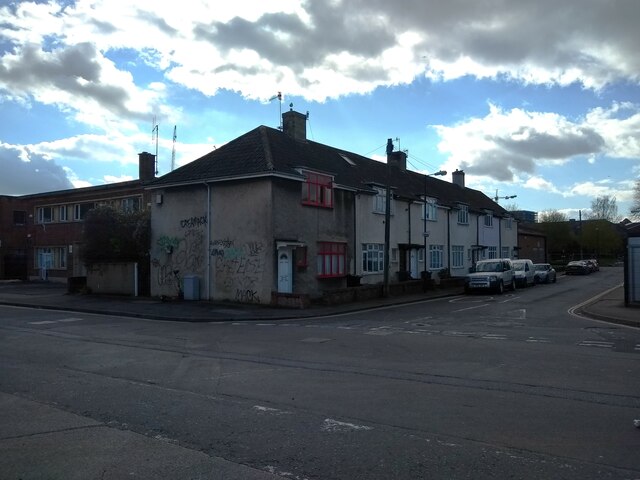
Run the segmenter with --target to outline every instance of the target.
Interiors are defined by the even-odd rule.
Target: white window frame
[[[363,273],[371,274],[378,273],[383,273],[384,269],[384,244],[369,243],[367,244],[362,244],[362,269]]]
[[[487,227],[493,227],[493,214],[489,212],[487,212],[484,216],[484,226]]]
[[[68,221],[68,212],[67,205],[60,205],[58,208],[58,219],[60,222],[64,222]]]
[[[426,198],[425,202],[423,205],[423,219],[430,221],[437,221],[437,203],[436,199],[432,198]]]
[[[54,207],[50,206],[46,206],[42,207],[37,207],[37,219],[39,224],[50,223],[54,222]],[[49,212],[49,216],[47,218],[45,215],[45,210]]]
[[[467,225],[469,224],[469,207],[466,205],[459,204],[458,217],[458,224],[462,224]]]
[[[465,253],[465,249],[463,245],[452,245],[451,249],[452,259],[451,257],[452,264],[452,268],[464,268]]]
[[[510,258],[510,249],[508,246],[504,247],[503,245],[502,250],[502,254],[501,258]]]
[[[429,269],[434,270],[439,270],[444,268],[444,245],[433,245],[433,244],[429,246]]]
[[[490,259],[494,259],[498,258],[497,255],[497,247],[495,246],[489,246],[487,249],[487,258]]]

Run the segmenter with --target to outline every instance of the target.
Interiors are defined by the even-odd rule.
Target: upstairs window
[[[136,212],[140,210],[140,197],[129,197],[131,198],[126,198],[121,201],[121,205],[122,211],[129,213]]]
[[[507,229],[512,229],[512,217],[509,217],[505,218],[505,224]]]
[[[60,222],[64,222],[68,221],[68,210],[66,205],[62,205],[58,207],[58,218]]]
[[[49,223],[53,222],[54,216],[54,212],[53,207],[37,207],[37,219],[38,223]]]
[[[318,242],[317,265],[317,275],[322,278],[339,277],[345,276],[346,272],[345,268],[346,262],[346,243],[334,242]]]
[[[306,205],[316,206],[329,208],[333,208],[333,181],[331,176],[310,172],[305,172],[306,177],[302,187],[302,203]]]
[[[437,203],[435,199],[427,198],[425,203],[423,207],[424,209],[423,214],[423,218],[427,220],[433,221],[437,221]]]
[[[74,220],[79,221],[79,220],[83,220],[88,212],[90,210],[94,208],[94,203],[83,203],[81,204],[75,204],[74,207]]]
[[[458,223],[461,224],[468,224],[469,222],[469,210],[467,205],[459,205],[458,216]]]
[[[484,226],[487,227],[492,227],[493,225],[493,217],[492,213],[486,213],[484,217]]]

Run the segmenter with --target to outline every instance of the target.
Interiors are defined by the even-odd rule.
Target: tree
[[[541,223],[562,222],[566,222],[569,220],[566,214],[561,212],[557,210],[546,210],[539,213],[538,220]]]
[[[140,261],[148,254],[150,247],[151,230],[150,225],[150,212],[146,210],[134,212],[123,212],[110,206],[100,206],[89,211],[85,217],[83,233],[83,247],[81,251],[81,255],[84,262],[89,265],[100,262],[123,261]]]
[[[615,196],[604,195],[595,198],[591,203],[591,212],[588,216],[589,219],[596,220],[607,220],[614,223],[618,223],[621,219],[618,213],[618,209]]]
[[[633,196],[631,209],[630,213],[631,217],[635,219],[640,220],[640,178],[635,183]]]

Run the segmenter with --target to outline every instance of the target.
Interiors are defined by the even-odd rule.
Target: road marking
[[[535,337],[529,337],[526,341],[526,342],[533,343],[550,343],[550,340],[542,337],[539,338]]]
[[[491,305],[489,304],[481,304],[483,305],[474,306],[461,309],[457,310],[454,310],[453,313],[456,313],[471,310],[473,309],[485,307]]]
[[[611,342],[601,341],[596,341],[586,340],[579,343],[578,346],[592,347],[601,348],[611,348],[615,345]]]
[[[81,321],[84,319],[80,318],[67,318],[65,319],[53,320],[49,320],[32,322],[28,322],[29,324],[34,325],[43,325],[61,323],[67,323]]]
[[[441,333],[445,336],[451,336],[466,337],[470,337],[479,335],[483,335],[483,333],[474,332],[470,332],[450,331],[444,331]]]
[[[500,340],[505,340],[507,339],[506,335],[500,334],[486,334],[481,337],[481,338],[485,339]]]
[[[288,415],[292,413],[290,412],[274,408],[258,405],[253,406],[254,411],[255,410],[263,413],[267,413],[277,415]]]
[[[372,430],[373,428],[368,426],[352,424],[352,423],[343,422],[328,418],[324,420],[321,430],[329,432],[337,432],[352,431],[354,430],[359,431],[363,431]]]

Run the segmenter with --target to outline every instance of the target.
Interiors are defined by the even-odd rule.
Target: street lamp
[[[503,196],[498,196],[498,191],[496,188],[496,193],[493,199],[494,199],[495,202],[498,202],[499,199],[512,199],[517,197],[517,195]]]
[[[423,218],[423,226],[424,258],[424,275],[426,275],[427,267],[427,239],[429,235],[427,231],[427,192],[427,177],[432,176],[443,176],[447,175],[447,170],[441,170],[430,174],[425,174],[424,179],[424,195]]]

